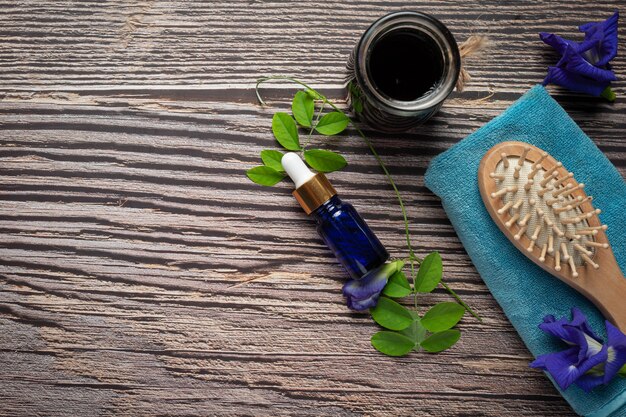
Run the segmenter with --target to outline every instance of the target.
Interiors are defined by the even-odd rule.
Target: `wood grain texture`
[[[0,415],[405,415],[570,416],[573,412],[541,373],[526,366],[532,358],[475,271],[438,201],[423,185],[423,174],[430,159],[497,115],[530,86],[542,80],[546,69],[557,57],[536,39],[541,30],[575,37],[578,23],[606,18],[617,2],[420,1],[408,2],[174,2],[0,1]],[[463,338],[453,350],[437,355],[416,354],[398,359],[383,357],[370,348],[369,337],[378,329],[366,315],[348,312],[340,292],[344,274],[292,198],[287,183],[272,189],[253,185],[243,172],[258,163],[259,150],[275,146],[270,131],[272,111],[287,107],[292,89],[276,83],[264,91],[272,107],[257,106],[251,83],[261,75],[291,74],[313,83],[333,97],[343,99],[343,70],[349,51],[361,32],[378,16],[401,8],[429,12],[444,20],[458,39],[477,33],[488,33],[494,42],[485,58],[467,61],[473,79],[466,92],[454,95],[428,124],[406,134],[382,135],[367,131],[403,191],[418,253],[439,250],[445,261],[446,279],[484,318],[484,324],[468,318],[462,321]],[[402,221],[391,189],[361,140],[349,132],[325,142],[348,157],[349,168],[329,176],[336,188],[356,206],[394,256],[404,256]],[[553,89],[555,97],[620,170],[626,175],[626,105],[621,98],[614,105]],[[614,66],[620,79],[626,78],[624,51],[620,50]],[[423,307],[449,297],[440,290],[422,300]],[[620,80],[614,90],[623,98],[625,85]]]

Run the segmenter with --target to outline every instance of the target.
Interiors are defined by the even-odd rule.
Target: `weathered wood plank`
[[[576,24],[605,16],[616,6],[613,2],[567,5],[548,2],[380,2],[270,3],[266,2],[102,3],[61,1],[30,4],[0,1],[0,370],[0,415],[91,415],[130,414],[215,415],[286,414],[309,415],[419,415],[571,416],[571,410],[541,373],[526,367],[531,357],[478,276],[435,197],[423,185],[423,173],[430,159],[501,112],[528,87],[539,81],[555,57],[535,37],[540,29],[574,35]],[[451,352],[391,359],[375,353],[368,341],[377,328],[365,315],[348,312],[339,291],[345,275],[315,234],[311,221],[296,207],[287,184],[266,190],[248,182],[243,171],[258,163],[258,151],[275,146],[269,129],[273,110],[286,107],[290,89],[281,84],[264,90],[272,108],[259,108],[250,85],[260,74],[293,74],[322,87],[341,100],[344,62],[359,33],[375,18],[398,7],[420,9],[443,18],[460,40],[471,33],[489,33],[495,41],[486,59],[468,62],[475,79],[466,93],[455,95],[429,124],[406,134],[384,135],[368,132],[403,191],[418,252],[441,251],[448,281],[485,319],[484,325],[466,317],[461,324],[463,339]],[[350,132],[325,144],[346,154],[350,167],[330,176],[334,184],[362,213],[394,256],[405,256],[401,217],[391,190],[364,144]],[[557,90],[555,96],[626,176],[625,103],[608,104]],[[448,297],[438,290],[433,297],[421,299],[424,306]],[[614,64],[620,78],[625,77],[623,53]]]
[[[539,41],[537,33],[541,31],[556,31],[572,37],[579,37],[576,27],[582,22],[604,18],[618,6],[615,1],[571,2],[538,1],[526,4],[515,1],[388,1],[348,2],[340,1],[295,3],[246,1],[172,2],[147,0],[131,3],[121,0],[96,3],[88,1],[43,1],[36,5],[5,0],[0,2],[1,25],[0,30],[0,85],[7,88],[22,88],[28,91],[38,87],[69,88],[118,87],[126,85],[153,88],[167,86],[251,83],[261,75],[288,74],[321,83],[341,84],[347,55],[360,35],[372,21],[387,12],[402,9],[416,9],[436,15],[445,22],[460,40],[474,33],[490,34],[493,40],[487,59],[468,64],[475,75],[472,89],[491,89],[521,92],[544,77],[546,64],[556,61],[550,49]],[[615,67],[624,67],[625,57],[618,55]],[[626,34],[622,25],[620,36]]]

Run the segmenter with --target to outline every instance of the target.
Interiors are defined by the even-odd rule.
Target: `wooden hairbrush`
[[[601,224],[598,215],[600,211],[591,205],[592,198],[584,193],[584,184],[576,181],[573,174],[567,171],[562,164],[540,149],[527,143],[510,141],[497,144],[486,153],[479,166],[478,175],[479,189],[486,208],[497,225],[512,243],[529,258],[544,269],[578,291],[592,301],[613,324],[626,334],[626,280],[617,263],[605,233],[607,226]]]

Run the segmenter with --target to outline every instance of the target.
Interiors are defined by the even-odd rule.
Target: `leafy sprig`
[[[432,292],[441,282],[443,274],[443,266],[441,257],[438,252],[431,252],[421,262],[412,286],[402,269],[401,265],[389,279],[376,307],[371,310],[371,314],[374,321],[387,330],[380,331],[372,336],[371,343],[378,351],[391,356],[402,356],[414,351],[440,352],[453,346],[459,339],[461,334],[459,330],[453,328],[462,318],[466,310],[464,306],[456,302],[444,302],[436,304],[421,316],[418,311],[417,298],[419,294]],[[414,310],[405,307],[392,299],[410,296],[414,297]]]
[[[258,79],[255,89],[259,102],[264,105],[259,89],[261,84],[273,80],[286,80],[305,88],[295,94],[291,104],[292,115],[284,112],[275,113],[272,120],[272,131],[278,143],[286,150],[300,152],[308,165],[319,172],[334,172],[347,166],[347,160],[337,152],[321,149],[307,149],[314,132],[327,136],[339,134],[351,125],[363,140],[380,166],[393,189],[399,204],[403,218],[411,283],[403,271],[404,261],[396,260],[396,272],[390,277],[375,308],[370,310],[373,320],[387,330],[380,331],[372,336],[371,343],[378,351],[391,356],[402,356],[414,351],[440,352],[454,345],[460,339],[460,331],[453,328],[461,319],[466,311],[482,322],[480,318],[443,280],[443,267],[441,257],[437,252],[431,253],[422,260],[415,255],[411,242],[408,218],[404,202],[392,177],[381,158],[365,134],[351,118],[323,95],[301,81],[288,77],[275,76]],[[248,170],[247,175],[252,181],[260,185],[271,186],[281,181],[286,175],[280,163],[283,153],[275,150],[262,150],[261,155],[262,165]],[[444,302],[435,305],[421,316],[418,311],[418,294],[431,292],[441,284],[457,302]],[[362,101],[354,87],[349,85],[353,109],[359,114],[362,110]],[[393,300],[413,295],[415,309],[409,309]],[[304,145],[300,140],[300,132],[303,128],[307,130]],[[326,108],[330,108],[329,112],[322,114]]]
[[[342,169],[347,165],[346,159],[341,155],[333,151],[322,149],[307,149],[310,142],[313,131],[326,136],[336,135],[344,131],[351,121],[346,114],[337,110],[326,113],[322,117],[322,112],[327,102],[326,98],[311,89],[296,92],[292,102],[292,115],[285,112],[276,112],[272,119],[272,131],[276,140],[285,150],[301,153],[303,158],[310,167],[320,172],[328,173]],[[252,168],[247,171],[247,177],[257,184],[267,186],[273,186],[287,176],[281,165],[282,152],[274,150],[263,150],[260,155],[263,165]],[[299,129],[308,129],[305,143],[301,145]],[[319,109],[316,116],[316,104]]]

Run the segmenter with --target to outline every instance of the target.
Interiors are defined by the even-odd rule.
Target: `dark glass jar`
[[[317,230],[321,237],[353,279],[359,279],[368,272],[378,267],[389,259],[389,254],[382,244],[351,204],[342,202],[338,196],[334,195],[310,214],[317,220]]]
[[[353,51],[348,63],[348,75],[350,99],[352,107],[359,118],[376,130],[391,132],[403,131],[422,123],[436,113],[454,88],[460,72],[461,62],[458,46],[452,34],[439,20],[426,14],[415,12],[403,11],[389,14],[374,22],[365,32]]]

